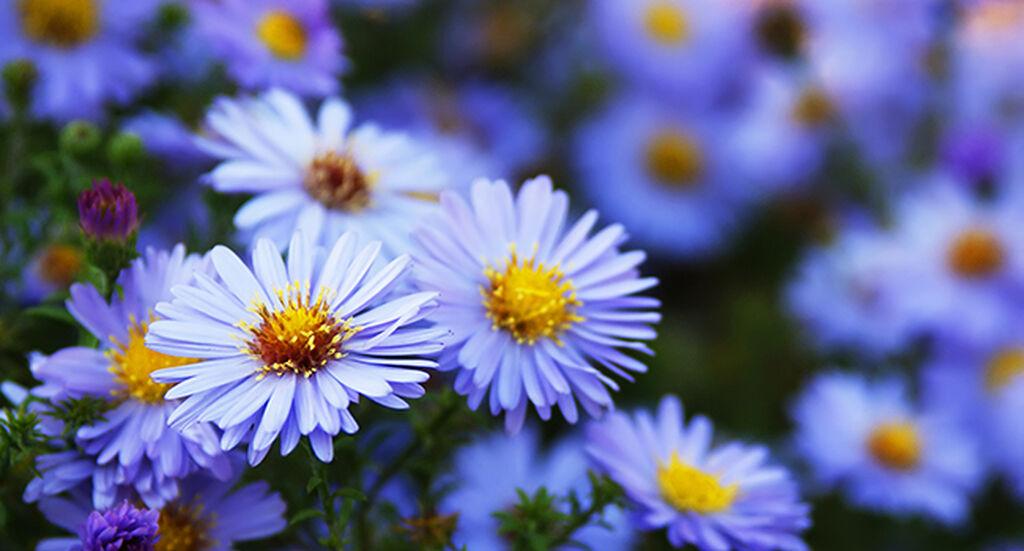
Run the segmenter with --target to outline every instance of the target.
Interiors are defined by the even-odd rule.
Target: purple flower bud
[[[159,511],[135,508],[126,500],[105,512],[93,511],[79,531],[83,551],[153,551],[157,538]]]
[[[93,181],[93,187],[82,192],[78,199],[78,206],[81,229],[90,237],[97,239],[124,241],[132,237],[138,227],[138,207],[134,194],[121,184],[113,185],[107,178]]]

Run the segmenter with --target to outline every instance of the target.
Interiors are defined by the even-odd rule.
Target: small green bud
[[[114,164],[120,166],[125,166],[132,165],[142,160],[145,155],[145,149],[141,140],[138,136],[132,133],[122,132],[115,135],[110,141],[108,145],[108,158]]]
[[[12,108],[16,111],[25,111],[30,103],[32,93],[38,74],[35,66],[30,60],[15,60],[6,64],[3,68],[2,75],[5,94]]]
[[[101,139],[101,134],[99,129],[93,124],[87,121],[77,120],[69,123],[62,130],[60,136],[60,145],[62,150],[72,155],[79,156],[86,155],[96,150],[100,143]]]

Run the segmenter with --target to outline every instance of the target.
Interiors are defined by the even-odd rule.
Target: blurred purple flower
[[[131,238],[139,227],[138,206],[134,194],[122,184],[113,184],[107,179],[101,179],[93,182],[93,187],[80,193],[78,200],[78,208],[81,228],[87,236],[95,239],[125,241]]]
[[[83,551],[152,551],[157,537],[159,511],[147,509],[138,509],[125,500],[119,505],[105,511],[92,511],[79,531]]]

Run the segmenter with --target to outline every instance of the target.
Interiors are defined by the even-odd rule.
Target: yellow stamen
[[[307,48],[307,37],[306,30],[301,21],[284,10],[274,10],[268,12],[259,20],[256,30],[258,37],[272,54],[281,59],[290,60],[295,60],[302,57],[305,53]]]
[[[1004,388],[1020,375],[1024,374],[1024,347],[1012,347],[1000,351],[991,358],[985,369],[985,384],[987,391],[996,392]]]
[[[212,539],[211,532],[216,520],[212,515],[203,515],[203,508],[201,504],[197,503],[190,505],[175,501],[164,506],[160,511],[158,522],[158,538],[154,547],[155,551],[205,551],[216,547],[216,541]]]
[[[243,350],[263,364],[258,377],[262,378],[268,374],[284,375],[289,373],[309,377],[333,360],[343,358],[342,345],[361,329],[351,325],[352,319],[340,320],[331,311],[328,294],[322,290],[312,299],[309,290],[297,282],[276,291],[281,308],[275,310],[265,304],[258,304],[252,309],[261,320],[255,325],[243,323],[239,326],[252,335]]]
[[[663,184],[674,187],[686,188],[697,184],[704,171],[704,160],[702,151],[697,141],[687,134],[674,130],[669,130],[657,134],[647,143],[646,154],[647,170],[651,177]]]
[[[29,37],[38,42],[62,48],[71,48],[86,42],[99,31],[99,7],[96,0],[20,0],[17,7],[22,30]]]
[[[144,346],[149,324],[154,318],[150,317],[149,322],[139,323],[133,319],[129,328],[129,338],[127,343],[120,343],[116,339],[112,339],[116,347],[107,353],[111,361],[110,371],[123,387],[114,391],[115,395],[126,398],[132,398],[148,404],[157,404],[163,402],[165,393],[174,385],[155,382],[151,377],[152,372],[161,369],[186,365],[198,362],[198,359],[171,356],[154,351]]]
[[[489,287],[481,288],[484,304],[493,329],[509,331],[518,343],[533,344],[541,338],[549,338],[560,344],[559,336],[577,322],[584,320],[574,312],[583,304],[577,298],[571,281],[567,281],[558,266],[548,267],[532,258],[523,260],[513,251],[503,270],[499,271],[489,267],[483,272],[489,282]]]
[[[921,443],[917,428],[911,423],[906,421],[885,422],[876,426],[869,436],[866,445],[871,454],[881,465],[890,469],[902,471],[912,470],[918,466],[921,458]]]
[[[963,232],[955,238],[947,253],[947,260],[950,267],[956,274],[964,278],[972,279],[983,278],[993,275],[1003,267],[1005,259],[1005,252],[1002,244],[997,236],[989,230],[982,228],[973,228]]]
[[[722,486],[718,476],[705,472],[682,461],[677,453],[673,452],[667,464],[660,464],[657,471],[658,482],[663,498],[676,509],[681,512],[694,512],[702,514],[711,514],[725,511],[734,503],[739,491],[737,484]]]
[[[665,45],[677,45],[690,37],[690,25],[686,15],[683,10],[672,2],[665,0],[660,0],[652,3],[648,7],[644,16],[644,26],[648,36],[658,43]]]

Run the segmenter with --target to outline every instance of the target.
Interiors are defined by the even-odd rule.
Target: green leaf
[[[322,518],[326,515],[322,510],[315,508],[306,508],[295,513],[289,521],[289,527],[302,523],[314,518]]]
[[[24,315],[53,319],[75,325],[76,321],[64,307],[53,305],[41,305],[24,309]]]

